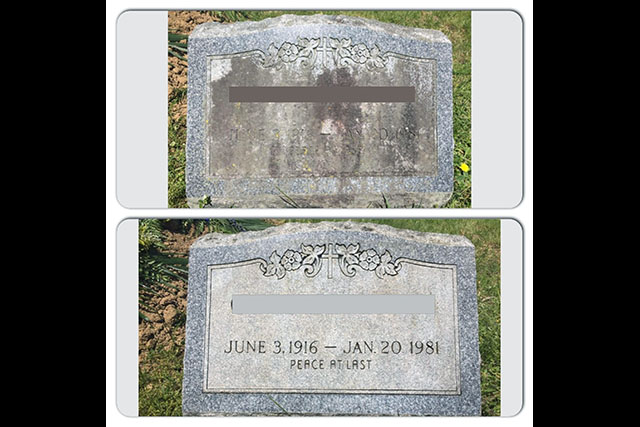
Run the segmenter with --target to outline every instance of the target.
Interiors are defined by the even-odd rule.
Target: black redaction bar
[[[306,102],[325,103],[348,102],[415,102],[415,87],[409,86],[379,87],[375,86],[319,86],[305,87],[283,86],[253,86],[249,87],[237,86],[229,86],[229,102]]]

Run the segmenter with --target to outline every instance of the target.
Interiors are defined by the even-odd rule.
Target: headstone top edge
[[[391,33],[401,37],[412,38],[434,43],[451,43],[444,33],[438,30],[410,27],[363,18],[341,15],[325,15],[321,14],[311,15],[296,15],[287,14],[277,17],[264,19],[260,21],[246,21],[231,23],[208,22],[198,25],[192,32],[188,39],[237,36],[279,27],[309,26],[314,25],[341,25],[365,28],[375,31]]]
[[[339,222],[324,221],[317,223],[288,223],[271,227],[261,231],[248,231],[234,234],[210,233],[200,237],[191,245],[190,249],[246,244],[259,239],[279,235],[292,235],[298,233],[344,231],[377,233],[381,235],[413,241],[417,243],[457,247],[474,247],[473,243],[465,236],[426,232],[396,228],[388,225],[347,221]]]

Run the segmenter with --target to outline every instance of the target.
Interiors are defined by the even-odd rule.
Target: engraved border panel
[[[346,68],[350,69],[362,67],[371,72],[379,72],[388,66],[390,58],[422,64],[429,65],[431,69],[433,87],[429,101],[429,107],[433,112],[433,123],[427,127],[429,134],[413,136],[418,144],[421,138],[427,138],[434,147],[433,158],[429,162],[433,164],[433,171],[428,173],[420,172],[403,172],[397,168],[392,171],[369,171],[361,174],[339,171],[318,175],[307,175],[303,173],[293,173],[282,176],[272,176],[268,174],[243,174],[237,175],[219,174],[212,170],[212,157],[217,155],[216,151],[211,152],[212,146],[206,128],[213,125],[204,114],[202,124],[205,141],[204,146],[204,171],[208,181],[214,183],[221,181],[260,181],[277,179],[285,181],[295,179],[310,182],[306,187],[316,188],[315,181],[319,179],[340,179],[344,178],[357,181],[366,180],[371,177],[382,178],[393,177],[409,179],[419,177],[435,178],[440,174],[439,121],[437,110],[438,78],[438,60],[434,58],[415,57],[388,51],[384,52],[376,43],[371,48],[363,43],[354,43],[351,38],[321,37],[316,38],[298,38],[297,42],[286,41],[277,46],[272,42],[266,52],[257,49],[229,54],[206,55],[206,84],[203,108],[205,112],[211,112],[211,71],[216,61],[237,58],[249,60],[261,68],[279,70],[294,66],[310,70],[316,67]],[[392,136],[385,128],[385,139]]]
[[[205,330],[203,374],[203,393],[245,393],[249,392],[270,393],[305,393],[392,394],[443,395],[461,395],[459,328],[458,327],[458,284],[456,265],[439,264],[401,257],[394,259],[388,250],[380,251],[382,256],[373,249],[360,249],[360,243],[350,244],[327,243],[320,245],[309,245],[301,244],[300,251],[292,249],[284,249],[282,257],[276,249],[268,259],[258,258],[233,263],[209,265],[207,269],[206,308],[205,317],[206,321]],[[453,317],[454,363],[455,371],[455,388],[446,390],[408,389],[397,388],[389,389],[297,388],[266,387],[242,388],[225,387],[221,388],[211,388],[207,386],[210,346],[210,328],[212,319],[211,304],[213,279],[212,275],[217,270],[255,265],[265,277],[275,276],[278,281],[288,274],[301,274],[311,278],[316,277],[323,268],[323,262],[327,263],[327,276],[321,280],[332,280],[334,270],[334,262],[338,263],[338,271],[347,277],[352,277],[356,274],[371,274],[371,280],[383,280],[389,276],[395,276],[401,269],[404,263],[416,266],[448,270],[452,271]]]

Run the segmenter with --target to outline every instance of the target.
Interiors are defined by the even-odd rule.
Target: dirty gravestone
[[[248,21],[230,24],[208,23],[198,26],[189,37],[186,189],[189,206],[196,207],[206,198],[213,207],[339,207],[366,208],[386,204],[393,207],[440,207],[450,198],[453,185],[452,73],[451,43],[440,31],[406,27],[354,17],[321,15],[305,16],[284,15],[256,22]]]

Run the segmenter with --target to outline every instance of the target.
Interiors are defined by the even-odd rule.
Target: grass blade
[[[171,42],[177,42],[179,41],[188,39],[188,35],[171,33],[168,33],[168,40]]]
[[[179,46],[175,43],[169,43],[169,46],[173,48],[183,52],[188,53],[188,49],[185,47]]]
[[[287,415],[290,415],[288,411],[277,402],[271,395],[267,394],[267,397],[279,408]]]
[[[180,59],[188,62],[186,58],[170,50],[169,51],[168,53]]]
[[[246,230],[249,231],[258,231],[263,230],[272,226],[272,225],[263,220],[259,219],[236,219],[235,222]]]
[[[295,201],[277,186],[274,187],[281,193],[280,198],[286,203],[292,207],[297,208],[301,207],[295,202]]]

